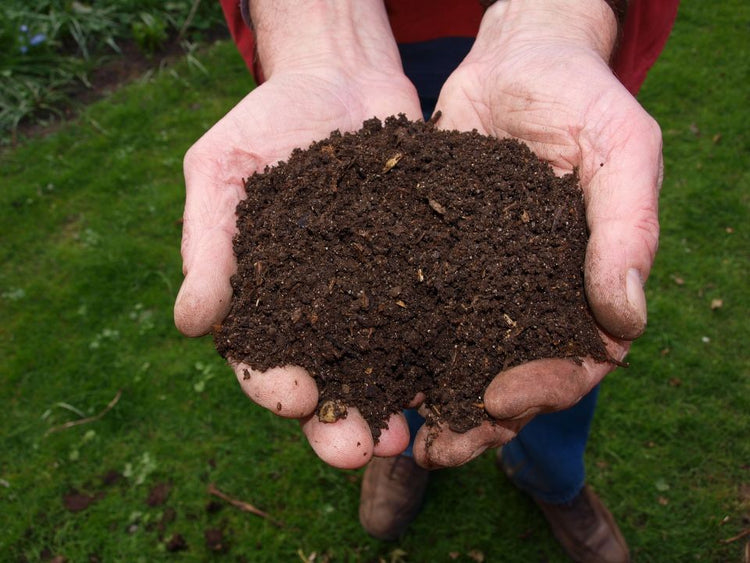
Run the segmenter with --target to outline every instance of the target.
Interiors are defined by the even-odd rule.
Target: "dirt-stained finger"
[[[315,381],[303,368],[296,366],[288,366],[272,368],[265,372],[261,372],[254,370],[244,363],[232,364],[241,387],[247,396],[256,403],[285,418],[303,418],[314,412],[318,402],[318,391]]]
[[[349,407],[347,416],[332,423],[321,422],[316,414],[301,420],[302,430],[316,454],[326,463],[334,467],[345,469],[354,469],[364,466],[371,458],[374,451],[374,445],[370,428],[357,409]]]
[[[445,425],[431,427],[423,426],[417,434],[414,446],[414,457],[419,465],[428,469],[459,466],[473,460],[489,448],[498,447],[513,439],[518,431],[528,419],[516,421],[497,423],[488,421],[464,433],[457,433],[452,431]]]
[[[485,408],[492,417],[499,420],[513,420],[546,412],[556,411],[571,407],[595,386],[615,366],[609,363],[603,363],[585,359],[580,365],[570,359],[547,359],[534,361],[509,369],[497,375],[485,390],[484,401]]]
[[[401,454],[408,446],[410,436],[408,424],[403,414],[397,413],[390,416],[387,422],[388,426],[381,431],[378,441],[374,446],[374,455],[381,457],[390,457]]]

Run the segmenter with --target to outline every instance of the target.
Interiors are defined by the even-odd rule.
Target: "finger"
[[[476,427],[464,433],[457,433],[452,431],[444,424],[431,427],[424,425],[417,434],[413,450],[414,458],[419,465],[428,469],[436,469],[442,467],[452,467],[464,464],[476,458],[489,448],[500,447],[512,439],[528,419],[498,423],[487,421]]]
[[[345,469],[354,469],[364,466],[371,458],[374,451],[374,444],[370,428],[357,409],[349,407],[346,418],[342,418],[332,423],[321,422],[315,414],[301,421],[301,427],[311,446],[320,459],[334,467]]]
[[[500,420],[516,420],[533,416],[539,413],[561,410],[573,406],[600,381],[613,368],[613,364],[599,363],[587,358],[579,365],[568,359],[546,359],[529,362],[502,372],[495,377],[485,390],[484,403],[486,411],[494,418]]]
[[[412,409],[416,408],[423,403],[426,397],[425,393],[420,391],[414,397],[407,406],[406,408]]]
[[[387,422],[387,428],[382,429],[377,443],[374,446],[374,455],[381,457],[390,457],[398,455],[406,449],[409,443],[410,435],[408,424],[403,414],[397,413],[390,416]]]
[[[594,132],[599,138],[596,142],[607,142],[607,150],[592,150],[588,168],[594,171],[583,185],[590,233],[585,262],[586,293],[596,319],[607,332],[618,338],[631,340],[640,336],[645,329],[647,318],[646,302],[643,285],[649,274],[658,245],[659,230],[658,219],[658,195],[662,180],[661,135],[658,125],[632,99],[630,111],[623,112],[621,120],[606,124],[607,130]]]
[[[287,418],[302,418],[308,416],[316,410],[318,399],[318,390],[314,379],[302,368],[295,366],[276,367],[264,372],[255,371],[246,364],[240,363],[233,366],[241,388],[250,399],[278,415]]]

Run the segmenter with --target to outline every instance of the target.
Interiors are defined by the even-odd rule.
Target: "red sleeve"
[[[386,0],[385,4],[387,12],[391,21],[391,27],[395,38],[398,43],[411,43],[446,37],[475,37],[477,33],[484,11],[478,0]]]
[[[251,72],[257,83],[262,82],[262,73],[256,61],[254,39],[253,34],[242,18],[239,2],[239,0],[220,0],[221,5],[231,36],[237,47],[247,67]]]
[[[630,0],[621,43],[613,62],[613,70],[623,84],[635,95],[663,49],[675,21],[679,0]],[[476,35],[483,12],[478,1],[462,2],[455,0],[413,0],[409,2],[387,0],[386,4],[394,35],[398,42],[407,43],[424,41],[441,37],[472,37]],[[254,39],[252,33],[242,18],[238,0],[220,0],[231,35],[248,68],[258,83],[263,82],[262,70],[255,58]]]
[[[679,0],[630,0],[621,43],[613,61],[613,69],[617,77],[633,95],[637,93],[644,81],[648,71],[656,61],[663,49],[670,34],[676,18]]]

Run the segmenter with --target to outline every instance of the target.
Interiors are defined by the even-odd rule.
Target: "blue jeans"
[[[564,411],[539,415],[523,428],[517,436],[502,448],[503,462],[514,483],[520,488],[536,498],[546,502],[560,504],[570,501],[580,492],[585,480],[583,456],[598,397],[598,385],[576,405]],[[442,38],[418,43],[399,45],[404,70],[417,89],[426,121],[433,112],[442,84],[469,51],[473,43],[473,38]],[[425,420],[415,411],[408,409],[405,413],[411,434],[411,441],[404,455],[411,456],[414,436]]]

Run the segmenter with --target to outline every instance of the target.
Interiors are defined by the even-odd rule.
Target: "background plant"
[[[44,121],[61,115],[75,101],[70,97],[76,88],[89,86],[90,72],[105,61],[122,54],[121,44],[132,40],[147,56],[157,52],[172,38],[192,42],[200,40],[209,30],[224,25],[219,3],[212,0],[175,0],[168,2],[149,0],[111,0],[105,3],[64,0],[42,0],[31,2],[24,0],[5,0],[0,7],[0,132],[0,143],[7,144],[12,141],[20,123],[31,120]]]

